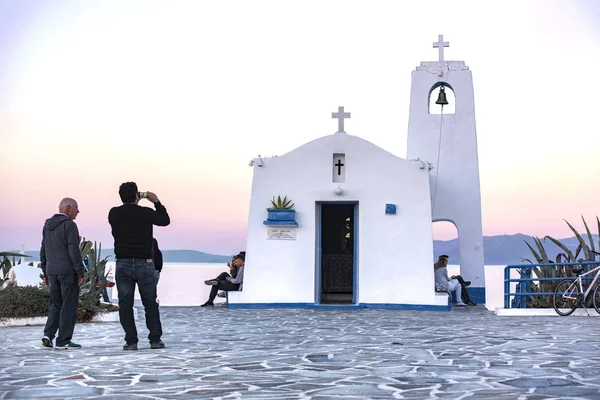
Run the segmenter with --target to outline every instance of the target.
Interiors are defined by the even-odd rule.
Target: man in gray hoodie
[[[45,282],[49,287],[49,292],[51,300],[51,307],[42,339],[42,345],[49,348],[53,347],[52,341],[58,331],[55,349],[78,349],[82,346],[71,341],[77,316],[77,312],[79,297],[79,288],[84,282],[85,267],[83,263],[79,246],[80,239],[77,226],[74,221],[79,212],[77,202],[71,198],[63,198],[59,205],[59,213],[46,220],[43,228],[40,258]]]

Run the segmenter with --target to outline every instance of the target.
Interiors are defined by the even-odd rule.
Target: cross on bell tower
[[[344,119],[348,118],[348,120],[351,116],[352,115],[348,112],[344,112],[344,107],[340,106],[337,113],[332,113],[332,118],[337,119],[338,119],[338,133],[342,132],[345,133],[344,128]]]
[[[439,34],[441,35],[438,35],[438,42],[433,42],[433,48],[438,48],[439,56],[439,62],[442,63],[444,62],[444,47],[449,47],[449,42],[444,42],[443,39],[443,35]]]

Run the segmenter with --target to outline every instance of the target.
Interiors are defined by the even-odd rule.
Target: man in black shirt
[[[121,324],[125,332],[125,341],[124,350],[138,350],[138,336],[134,318],[133,309],[135,287],[137,282],[141,299],[145,309],[146,325],[149,331],[148,338],[152,349],[164,348],[165,344],[161,341],[162,329],[157,301],[156,280],[154,263],[152,258],[153,242],[153,225],[166,226],[171,222],[166,209],[160,202],[156,194],[149,192],[139,193],[135,182],[127,182],[120,185],[119,192],[123,205],[111,208],[108,217],[114,239],[114,248],[116,259],[116,278],[119,301],[119,315]],[[137,205],[142,196],[154,203],[156,210]]]

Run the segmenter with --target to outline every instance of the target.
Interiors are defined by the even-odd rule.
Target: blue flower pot
[[[268,209],[268,220],[271,221],[295,221],[295,210]]]

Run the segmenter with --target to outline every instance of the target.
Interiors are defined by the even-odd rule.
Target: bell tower
[[[476,303],[485,303],[485,286],[480,187],[472,73],[463,61],[444,61],[444,48],[449,46],[449,42],[443,42],[443,35],[438,35],[438,41],[433,43],[433,48],[438,48],[439,60],[432,62],[422,62],[412,73],[407,152],[407,159],[420,159],[429,163],[432,213],[432,221],[448,221],[455,225],[458,233],[460,260],[450,260],[451,264],[460,262],[460,274],[467,280],[473,281],[468,293]],[[447,96],[454,95],[454,104],[448,104]],[[453,105],[454,113],[447,112]],[[432,97],[437,99],[434,104],[430,101]]]

